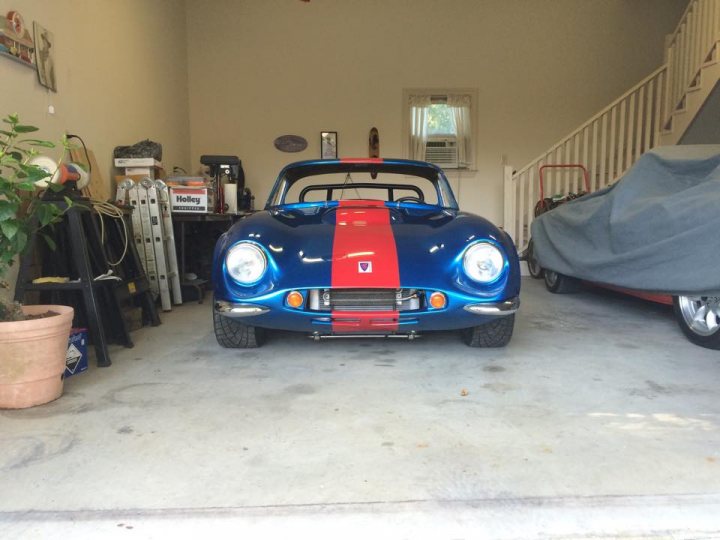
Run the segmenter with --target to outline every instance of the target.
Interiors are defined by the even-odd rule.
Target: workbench
[[[212,258],[215,244],[220,235],[228,229],[237,221],[251,214],[253,212],[223,213],[172,213],[172,219],[176,231],[175,238],[180,240],[177,246],[182,290],[188,289],[196,293],[198,298],[198,302],[202,303],[207,284],[211,282]],[[191,272],[198,277],[194,279],[187,279],[187,274]]]

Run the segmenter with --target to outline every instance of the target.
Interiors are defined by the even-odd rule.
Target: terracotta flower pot
[[[58,314],[48,317],[22,321],[0,322],[0,408],[16,409],[30,407],[50,402],[61,396],[63,389],[62,375],[65,368],[67,345],[73,318],[73,311],[72,307],[53,305],[39,305],[37,306],[24,306],[23,310],[27,315],[41,314],[50,311]]]

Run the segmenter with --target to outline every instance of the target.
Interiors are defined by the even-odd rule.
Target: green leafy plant
[[[21,124],[16,114],[11,114],[1,120],[4,124],[0,130],[0,286],[7,288],[9,285],[4,279],[10,267],[28,246],[28,240],[34,232],[38,232],[44,237],[50,247],[54,248],[53,239],[42,230],[60,221],[64,212],[72,205],[72,200],[65,198],[65,208],[44,201],[37,196],[35,183],[52,175],[48,172],[32,163],[32,159],[40,153],[41,149],[55,149],[55,144],[48,141],[28,137],[28,134],[38,131],[38,127]],[[0,301],[0,321],[22,319],[22,313],[16,303],[5,305]],[[50,184],[50,189],[63,189],[59,186]],[[63,140],[64,149],[68,148],[67,141]]]

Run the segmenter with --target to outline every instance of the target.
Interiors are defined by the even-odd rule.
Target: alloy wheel
[[[701,336],[711,336],[720,330],[720,297],[696,296],[678,296],[678,305],[683,318],[690,330]]]

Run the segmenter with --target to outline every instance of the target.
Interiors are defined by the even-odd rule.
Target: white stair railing
[[[670,113],[675,110],[684,109],[684,99],[688,90],[698,84],[698,80],[702,66],[709,58],[720,36],[720,2],[716,0],[695,0],[689,3],[681,20],[674,32],[669,37],[667,44],[668,89],[667,94],[666,108]],[[663,129],[670,129],[670,115],[665,120]]]
[[[539,170],[543,165],[558,164],[582,164],[588,169],[591,191],[603,188],[620,176],[632,165],[639,155],[657,145],[663,102],[662,88],[665,82],[666,70],[663,66],[530,163],[510,176],[506,173],[506,196],[510,196],[511,204],[506,206],[505,230],[511,235],[520,251],[525,248],[529,239],[529,225],[534,217],[534,208],[539,198]],[[543,174],[545,195],[576,193],[584,188],[582,175],[570,169],[547,169]],[[507,210],[514,218],[507,219]]]
[[[698,83],[702,67],[717,51],[720,34],[720,0],[692,0],[673,34],[667,40],[666,63],[537,158],[517,172],[506,166],[504,173],[505,214],[504,227],[513,239],[520,252],[524,251],[529,241],[529,228],[534,216],[534,209],[539,197],[539,170],[544,164],[583,164],[589,172],[591,190],[601,189],[615,181],[645,152],[659,144],[661,132],[672,129],[672,115],[684,110],[686,93]],[[545,196],[577,192],[583,188],[582,176],[570,169],[548,169],[544,171]]]

